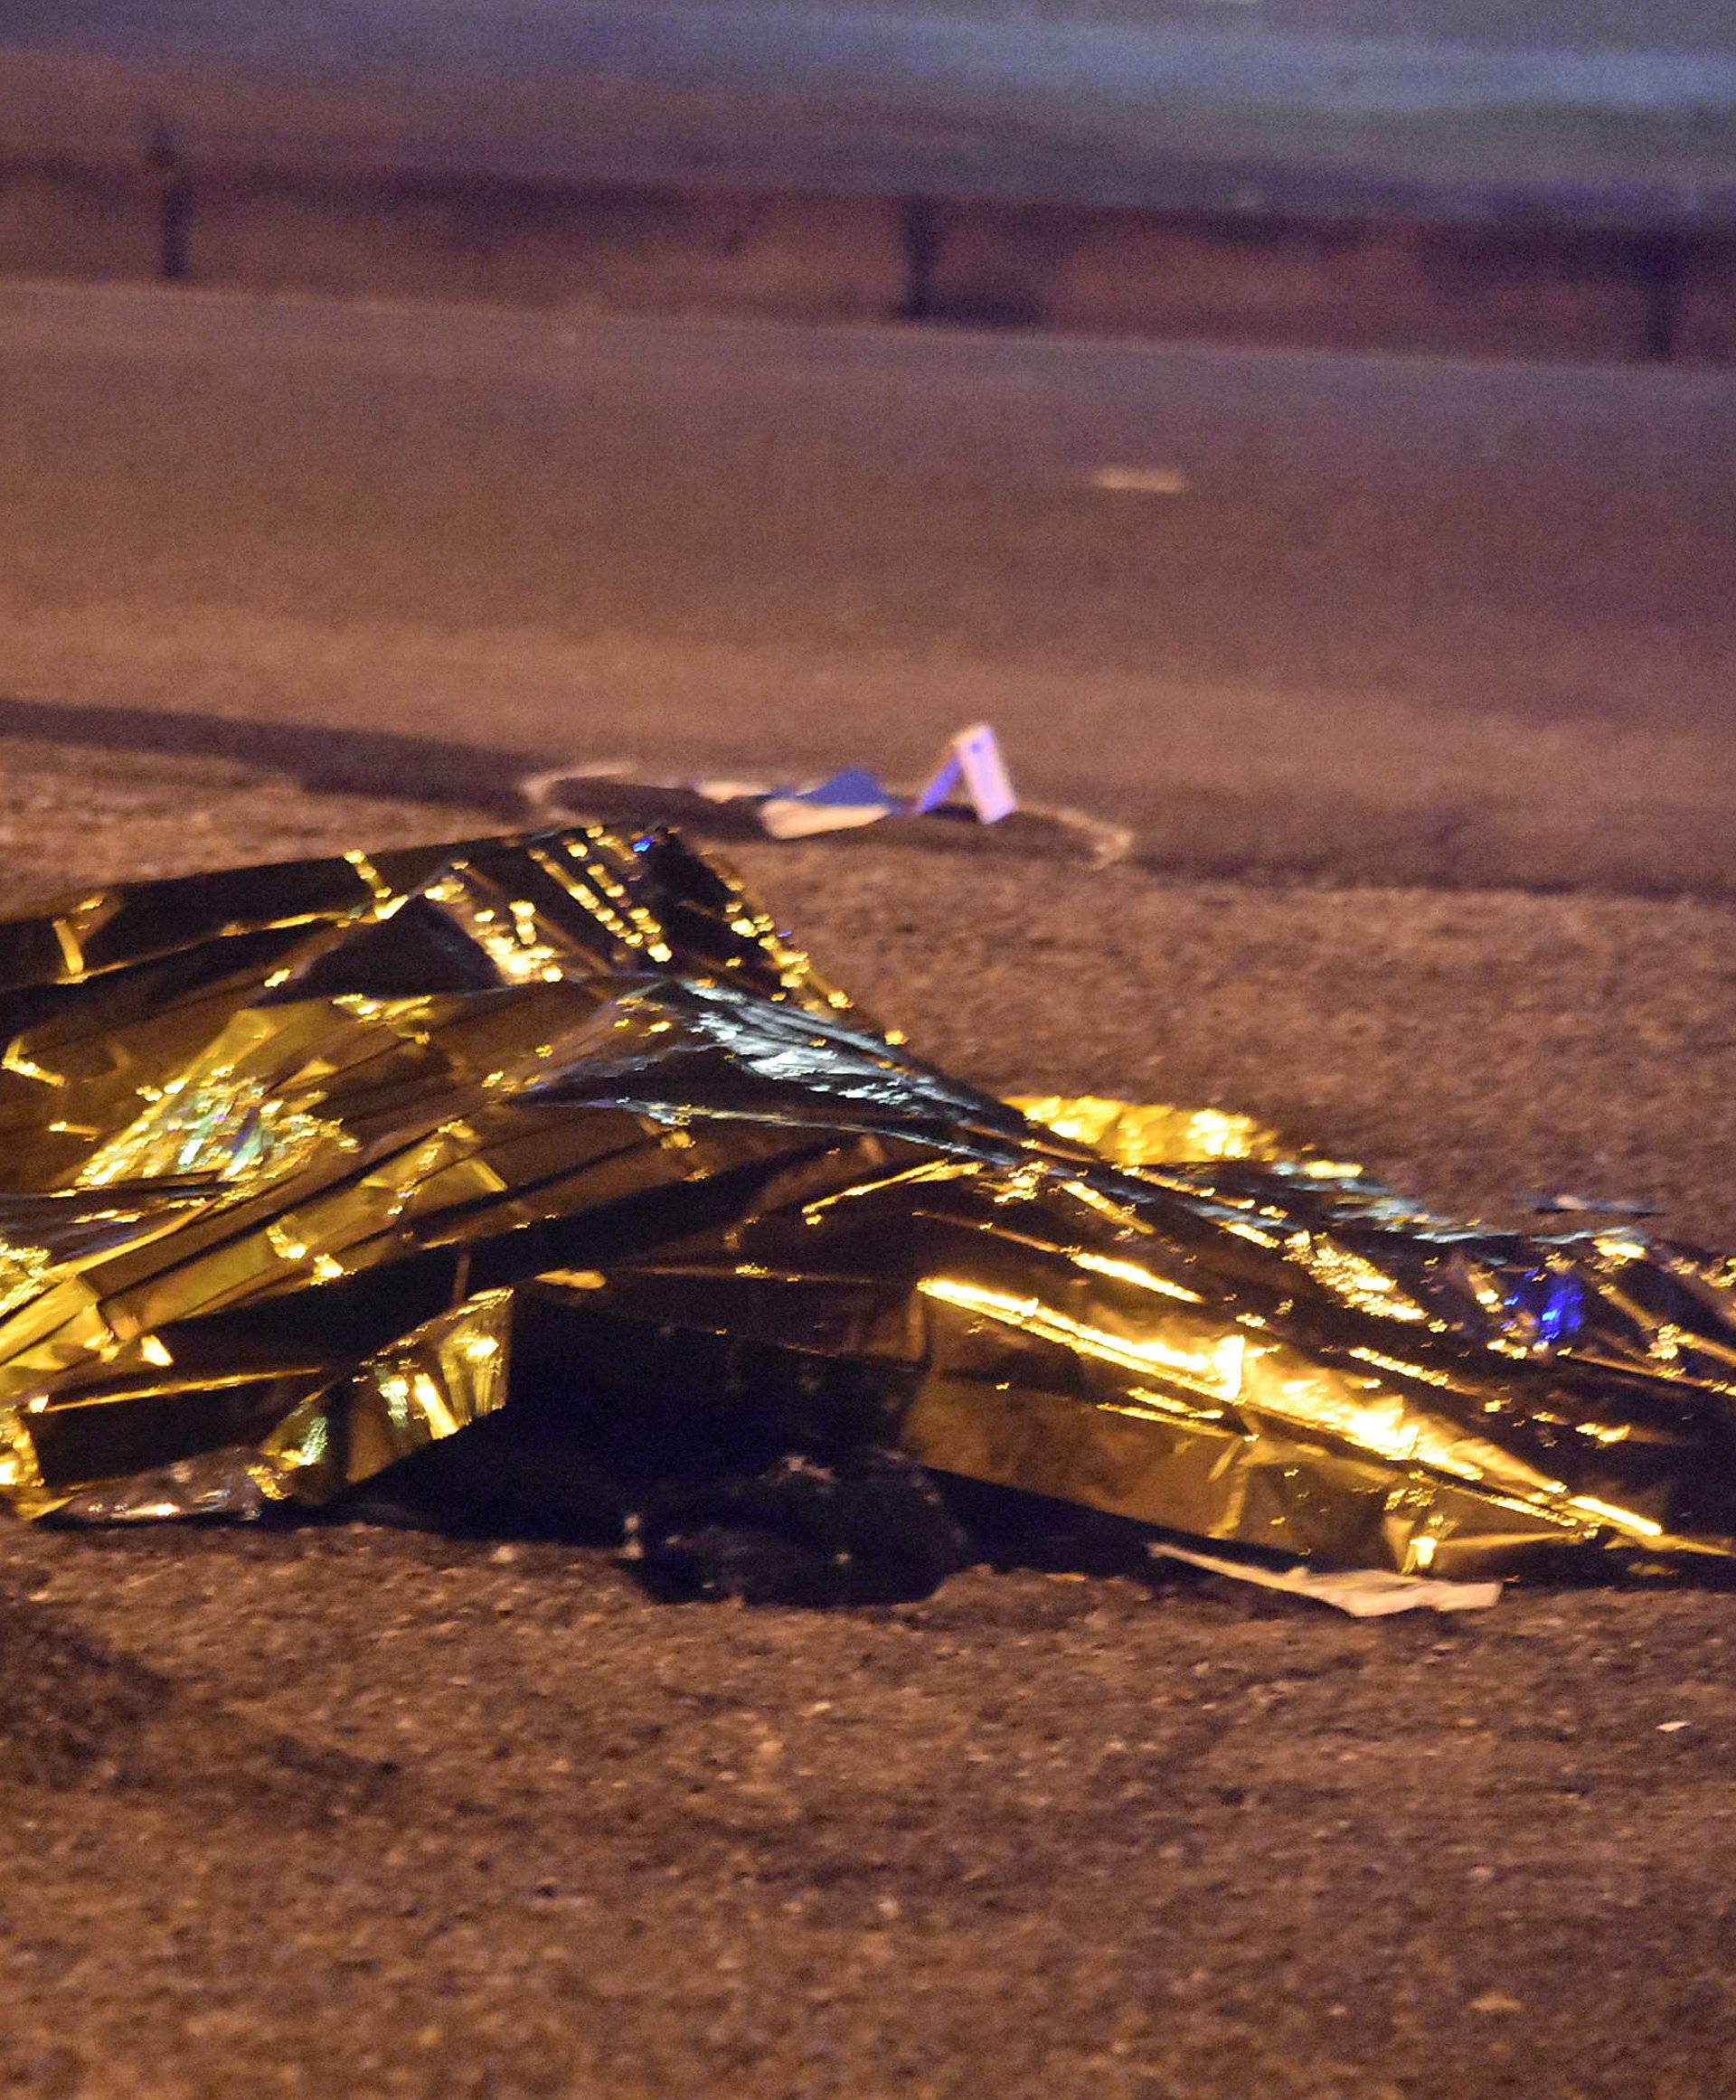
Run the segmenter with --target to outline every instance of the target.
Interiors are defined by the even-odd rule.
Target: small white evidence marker
[[[982,824],[994,824],[1017,808],[1017,800],[993,729],[987,723],[976,723],[951,737],[936,767],[917,796],[913,806],[918,814],[929,813],[961,791]]]

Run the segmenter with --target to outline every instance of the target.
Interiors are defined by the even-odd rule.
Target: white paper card
[[[1503,1587],[1499,1581],[1452,1582],[1376,1569],[1319,1571],[1298,1568],[1280,1569],[1166,1544],[1150,1546],[1153,1558],[1175,1559],[1212,1573],[1317,1601],[1357,1617],[1382,1616],[1414,1609],[1454,1611],[1488,1608],[1499,1601]]]
[[[958,732],[950,739],[939,765],[918,796],[914,806],[919,813],[927,813],[939,806],[961,787],[981,823],[995,823],[1017,809],[1016,797],[992,726],[980,722]]]

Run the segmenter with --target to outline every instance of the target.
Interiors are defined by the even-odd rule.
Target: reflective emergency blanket
[[[0,928],[0,1486],[23,1515],[160,1516],[327,1501],[495,1414],[525,1408],[599,1464],[655,1476],[747,1442],[795,1453],[879,1443],[941,1473],[1029,1491],[1182,1532],[1348,1567],[1472,1575],[1615,1552],[1648,1566],[1731,1553],[1736,1521],[1736,1276],[1729,1262],[1618,1231],[1536,1239],[1452,1226],[1235,1116],[1089,1101],[1000,1102],[926,1064],[822,979],[741,890],[671,836],[578,829],[107,889]]]

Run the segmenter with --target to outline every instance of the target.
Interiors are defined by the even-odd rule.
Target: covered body
[[[1450,1226],[1233,1116],[1088,1102],[1001,1103],[923,1063],[821,979],[737,885],[671,836],[582,829],[114,888],[0,928],[0,1487],[23,1515],[166,1516],[327,1501],[503,1409],[528,1408],[600,1465],[653,1479],[746,1441],[793,1452],[882,1443],[942,1473],[1039,1493],[1176,1531],[1339,1566],[1476,1575],[1611,1549],[1652,1565],[1731,1553],[1736,1524],[1736,1278],[1729,1263],[1620,1231],[1532,1239]]]

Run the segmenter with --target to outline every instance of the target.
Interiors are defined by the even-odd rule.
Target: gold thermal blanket
[[[524,1407],[599,1462],[656,1473],[748,1437],[792,1453],[873,1441],[940,1472],[1059,1498],[1171,1530],[1340,1566],[1475,1576],[1615,1552],[1649,1568],[1731,1553],[1736,1330],[1731,1263],[1618,1229],[1535,1238],[1453,1226],[1236,1116],[1091,1100],[998,1101],[928,1065],[821,978],[744,891],[674,837],[575,829],[109,888],[0,928],[0,1487],[24,1516],[158,1517],[328,1501],[495,1414]]]

